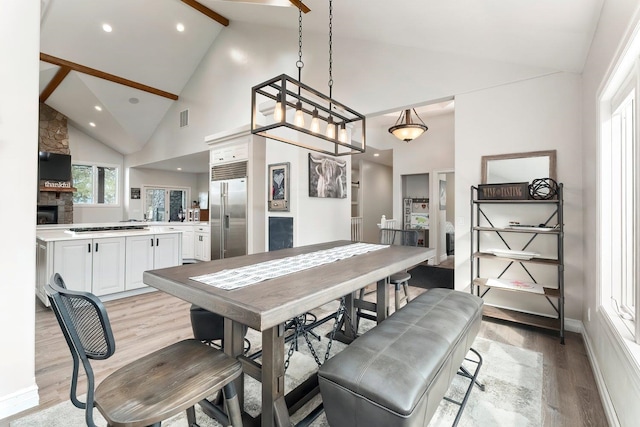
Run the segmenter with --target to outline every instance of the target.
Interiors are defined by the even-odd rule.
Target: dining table
[[[226,353],[241,360],[244,374],[259,380],[262,386],[262,413],[256,418],[243,414],[249,425],[288,427],[292,424],[289,416],[310,400],[312,393],[318,394],[317,375],[313,377],[298,390],[285,391],[285,324],[289,320],[345,296],[347,320],[341,332],[347,341],[355,339],[355,323],[354,292],[376,283],[376,311],[378,324],[388,316],[389,297],[388,276],[425,262],[435,256],[433,248],[387,245],[347,258],[264,280],[245,286],[229,289],[205,283],[194,278],[237,270],[244,267],[265,265],[268,261],[293,259],[297,256],[355,244],[351,241],[341,240],[303,246],[147,271],[143,275],[143,283],[225,317],[223,346]],[[262,339],[261,364],[243,355],[245,326],[260,332]],[[244,396],[243,379],[239,378],[236,384],[241,403]]]

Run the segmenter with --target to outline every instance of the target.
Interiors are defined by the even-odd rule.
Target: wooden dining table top
[[[434,256],[436,250],[422,247],[392,246],[264,281],[237,289],[224,290],[189,278],[247,266],[264,262],[351,244],[351,241],[333,241],[323,243],[280,250],[148,271],[144,272],[143,280],[146,284],[259,331],[263,331],[283,323],[294,316],[313,309],[362,288],[396,272],[412,267]]]

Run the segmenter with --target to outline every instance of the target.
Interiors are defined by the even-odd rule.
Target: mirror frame
[[[501,160],[536,157],[549,157],[549,172],[547,176],[539,178],[551,178],[557,182],[556,165],[556,150],[548,150],[544,151],[537,151],[518,153],[484,156],[481,157],[481,164],[482,184],[487,184],[487,162],[494,160]]]

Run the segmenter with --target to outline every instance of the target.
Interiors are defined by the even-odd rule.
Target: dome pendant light
[[[424,122],[420,118],[414,109],[405,109],[400,115],[394,126],[390,127],[388,131],[393,134],[397,138],[406,142],[409,142],[423,134],[428,128]],[[416,117],[418,118],[419,122],[413,122],[411,115],[412,110]]]

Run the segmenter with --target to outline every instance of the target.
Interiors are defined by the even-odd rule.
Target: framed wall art
[[[268,193],[268,211],[289,211],[289,187],[290,163],[286,162],[287,163],[270,164],[268,167],[268,180],[269,184]]]
[[[309,153],[309,197],[332,198],[347,198],[347,177],[346,168],[347,162],[343,160],[339,160],[333,157]]]

